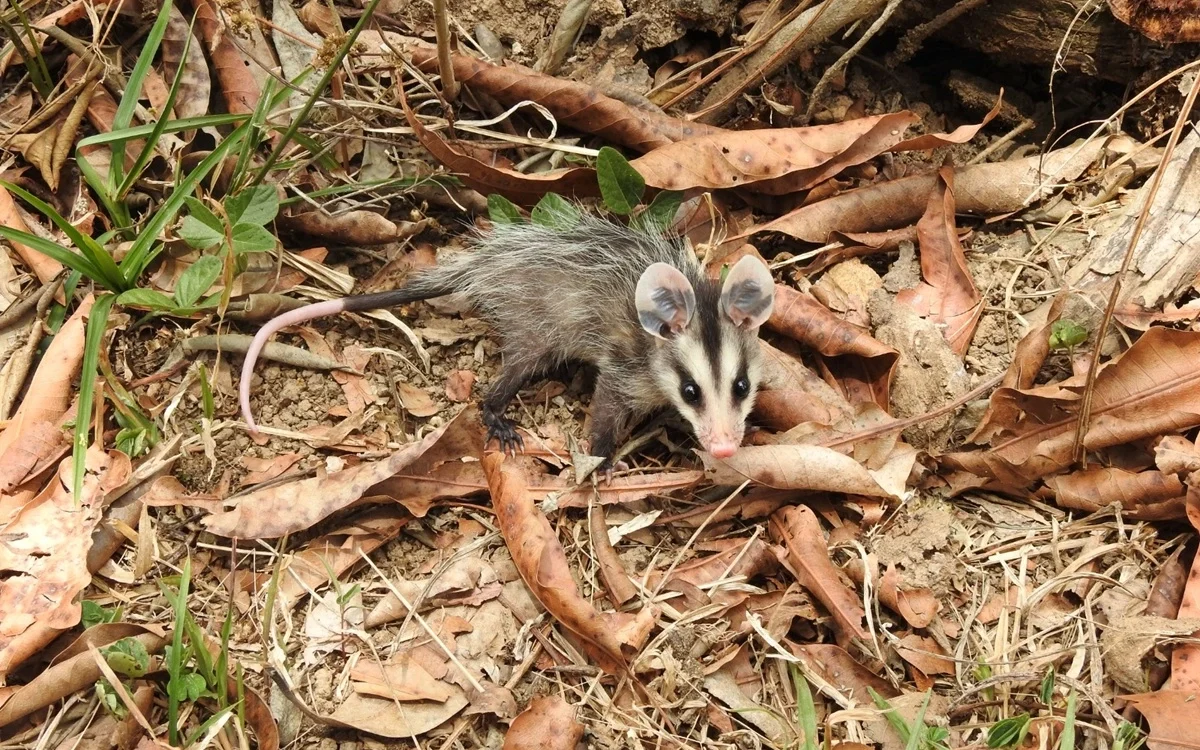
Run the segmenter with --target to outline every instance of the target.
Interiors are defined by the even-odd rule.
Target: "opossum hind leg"
[[[513,455],[524,449],[523,440],[517,430],[517,422],[503,415],[507,406],[526,383],[543,373],[549,363],[545,357],[531,357],[527,355],[518,358],[512,358],[507,361],[504,368],[492,385],[481,405],[481,420],[487,428],[487,439],[489,443],[494,439],[498,441],[501,451]]]

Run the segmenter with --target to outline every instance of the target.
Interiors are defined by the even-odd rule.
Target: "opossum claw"
[[[485,413],[484,423],[487,427],[487,443],[494,439],[499,443],[500,451],[513,457],[524,450],[523,438],[517,430],[517,423],[505,417],[497,415],[489,415]]]

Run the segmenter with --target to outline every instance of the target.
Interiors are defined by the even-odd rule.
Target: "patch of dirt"
[[[869,549],[877,556],[882,570],[889,565],[895,565],[905,586],[930,588],[940,599],[952,593],[950,582],[964,574],[964,565],[958,554],[963,545],[961,538],[967,533],[956,509],[944,501],[933,498],[924,498],[907,504],[880,533],[871,535]]]

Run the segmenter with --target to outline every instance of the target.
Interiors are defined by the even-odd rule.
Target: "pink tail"
[[[239,390],[239,403],[243,418],[252,432],[257,432],[258,428],[252,417],[250,403],[250,383],[257,358],[271,336],[282,328],[345,311],[345,299],[335,299],[305,306],[279,315],[265,323],[256,334],[246,353],[240,377]]]

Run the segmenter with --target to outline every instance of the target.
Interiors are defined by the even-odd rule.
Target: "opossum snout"
[[[739,443],[730,439],[711,443],[708,447],[708,451],[715,457],[721,459],[725,459],[733,456],[738,451]]]

